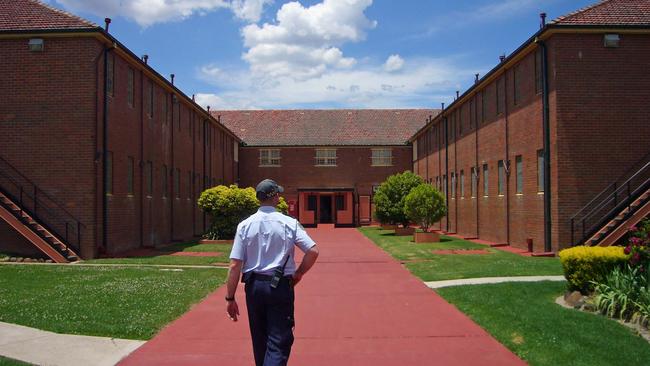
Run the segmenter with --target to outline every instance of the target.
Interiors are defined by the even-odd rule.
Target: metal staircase
[[[571,217],[571,244],[576,245],[598,245],[605,246],[612,245],[626,233],[628,227],[636,224],[650,214],[650,152],[633,166],[628,171],[607,187],[579,211]]]
[[[55,262],[63,263],[79,260],[78,256],[84,225],[64,208],[63,206],[48,195],[3,158],[0,156],[0,218],[12,227],[22,236]]]

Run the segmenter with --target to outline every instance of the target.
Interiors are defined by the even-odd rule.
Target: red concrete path
[[[454,307],[450,305],[355,229],[321,228],[309,231],[319,246],[321,255],[316,265],[296,289],[296,339],[289,364],[294,366],[347,365],[369,366],[402,365],[525,365],[522,361]],[[252,365],[252,352],[242,288],[236,293],[243,318],[234,324],[226,317],[224,299],[226,288],[222,287],[183,316],[164,329],[153,339],[124,360],[120,365],[225,365],[229,366]]]

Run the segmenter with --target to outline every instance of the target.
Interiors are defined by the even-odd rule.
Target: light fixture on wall
[[[33,38],[29,40],[28,45],[30,51],[35,52],[40,52],[44,51],[44,40],[39,38]]]
[[[608,48],[615,48],[619,47],[620,43],[620,38],[619,34],[605,34],[604,37],[604,46]]]

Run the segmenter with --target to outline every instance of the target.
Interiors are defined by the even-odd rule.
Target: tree
[[[198,206],[212,217],[212,224],[210,230],[204,235],[210,239],[230,239],[234,237],[238,223],[257,211],[259,206],[259,202],[256,197],[256,193],[254,188],[250,187],[242,189],[235,185],[227,186],[222,185],[205,190],[201,195],[198,201]]]
[[[379,187],[373,198],[375,206],[375,216],[381,223],[396,224],[402,224],[405,228],[410,224],[410,220],[404,210],[404,201],[406,197],[411,190],[424,182],[422,178],[406,170],[405,172],[389,176]]]
[[[232,239],[236,232],[237,225],[242,221],[257,211],[260,205],[259,201],[256,197],[256,193],[254,188],[250,187],[242,189],[235,185],[227,186],[222,185],[205,190],[200,196],[198,202],[198,206],[210,216],[212,220],[212,224],[209,230],[203,235],[209,239]],[[275,210],[284,214],[288,214],[288,205],[282,196]]]
[[[426,233],[430,226],[441,219],[446,215],[446,209],[445,200],[442,194],[435,188],[428,184],[424,183],[412,189],[409,194],[405,197],[404,204],[404,210],[406,215],[413,221],[418,223]]]

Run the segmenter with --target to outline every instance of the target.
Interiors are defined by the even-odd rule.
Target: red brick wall
[[[173,103],[171,94],[154,81],[154,108],[152,117],[149,110],[149,77],[114,50],[114,93],[109,97],[107,148],[113,155],[112,193],[108,198],[107,252],[114,253],[143,246],[157,246],[175,240],[186,240],[202,234],[207,224],[196,206],[196,200],[204,187],[215,183],[233,183],[236,178],[232,139],[216,124],[210,122],[206,127],[196,108],[180,96],[178,103]],[[102,243],[102,193],[103,46],[94,38],[45,38],[45,51],[33,53],[27,50],[27,39],[1,40],[0,91],[0,155],[15,166],[46,193],[53,197],[84,224],[81,255],[85,258],[96,256]],[[134,158],[133,194],[127,192],[128,157]],[[173,196],[173,168],[180,168],[180,198]],[[128,68],[134,69],[132,107],[127,101]],[[145,171],[151,161],[153,193],[146,193]],[[167,198],[163,197],[163,179],[167,180]],[[162,165],[167,165],[167,177],[163,178]],[[165,114],[165,99],[168,108]]]
[[[19,170],[46,193],[53,197],[86,226],[82,233],[82,254],[89,257],[93,254],[96,237],[94,210],[96,206],[94,185],[98,167],[95,163],[95,143],[97,70],[103,65],[99,59],[102,49],[97,41],[87,38],[45,38],[45,50],[41,52],[29,52],[27,45],[29,38],[0,40],[0,101],[0,155]]]
[[[559,122],[557,126],[557,144],[559,179],[558,203],[553,208],[553,214],[560,220],[554,229],[554,234],[561,245],[570,243],[570,217],[588,201],[632,166],[649,151],[650,129],[650,35],[621,34],[620,48],[604,48],[602,34],[582,35],[562,34],[553,37],[557,63],[562,66],[557,68],[557,114]]]
[[[288,199],[297,200],[297,190],[304,188],[355,188],[358,195],[371,195],[373,186],[381,183],[390,175],[410,170],[412,158],[412,150],[410,146],[392,147],[393,161],[393,166],[387,167],[371,167],[371,159],[372,153],[370,147],[337,147],[337,167],[315,167],[315,149],[310,147],[281,147],[281,167],[259,167],[259,148],[253,147],[243,147],[240,151],[239,161],[241,165],[240,170],[241,177],[240,186],[245,187],[251,186],[255,187],[262,179],[269,178],[274,179],[285,188],[284,196]]]

